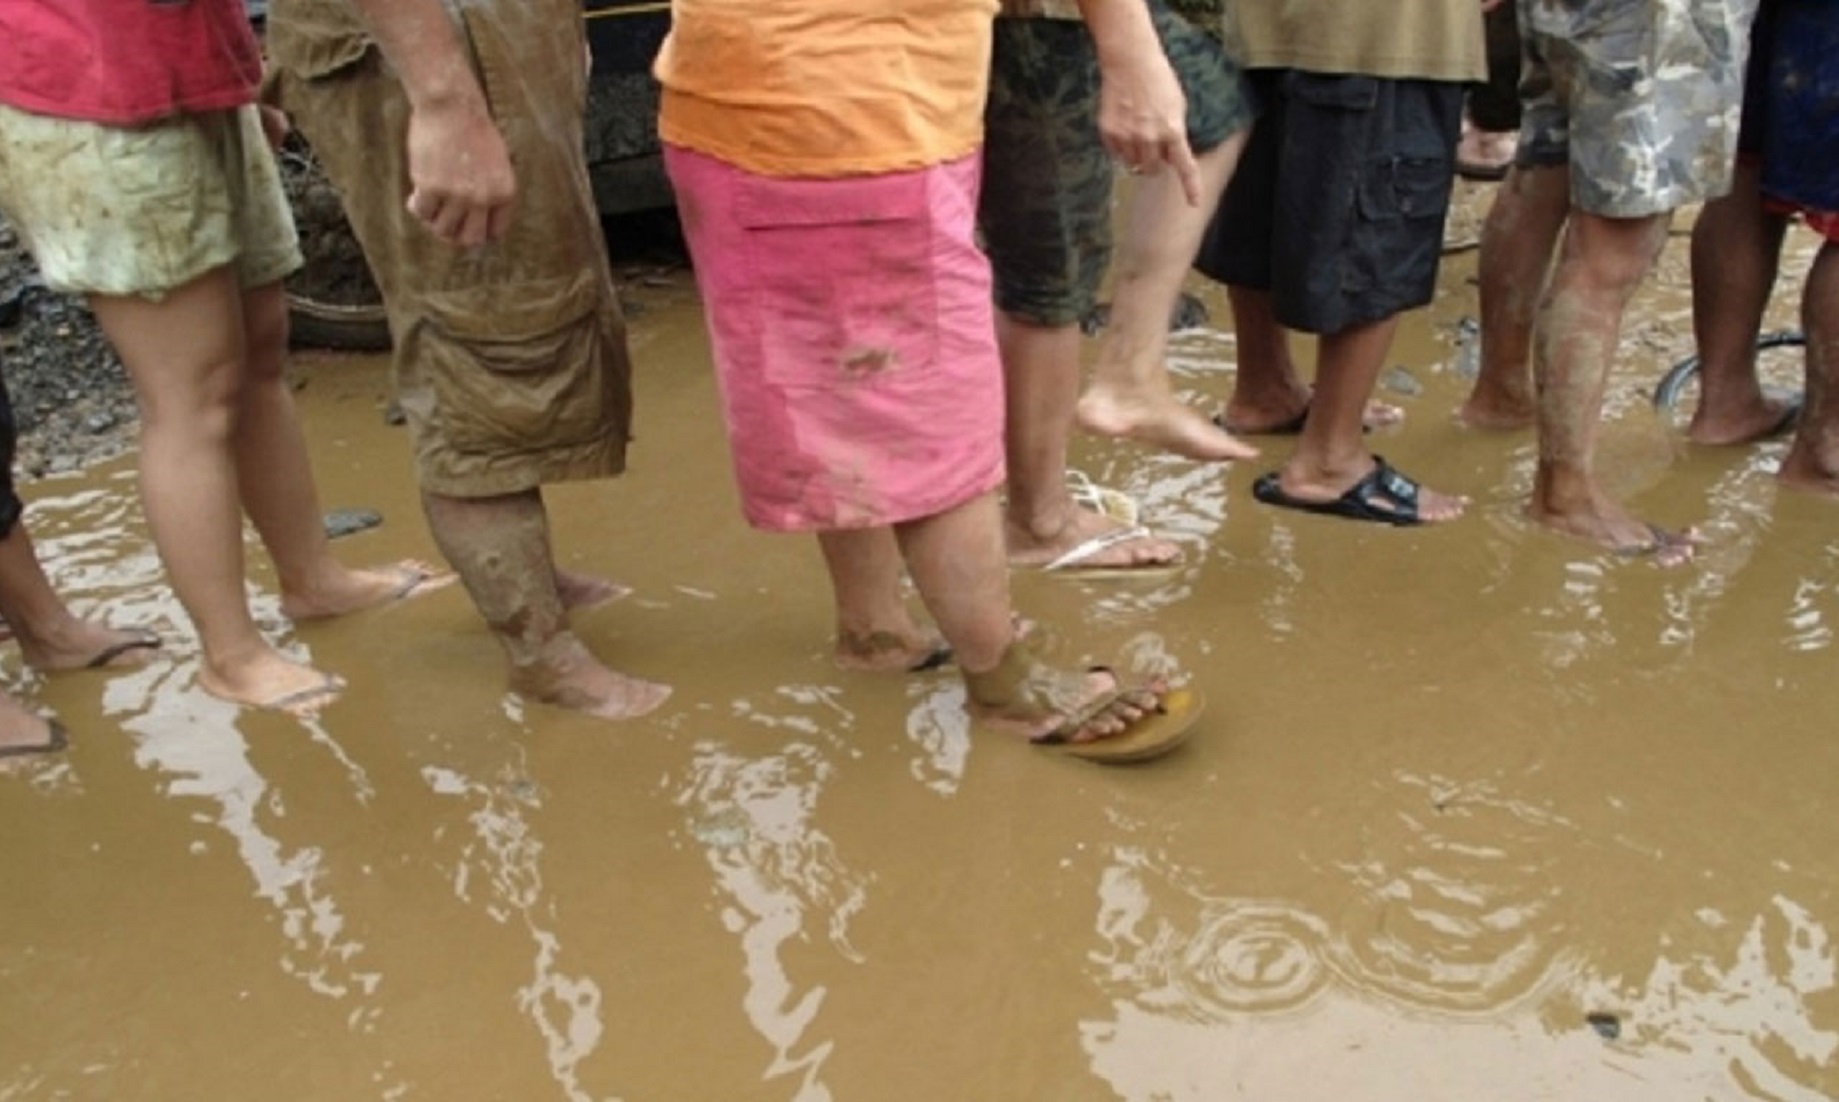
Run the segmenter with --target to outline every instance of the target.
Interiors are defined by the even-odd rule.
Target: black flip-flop
[[[944,667],[951,663],[955,654],[949,644],[940,642],[925,655],[908,668],[908,673],[922,673],[935,671]]]
[[[45,754],[53,754],[65,750],[69,744],[68,732],[57,720],[47,720],[49,734],[45,742],[33,745],[0,746],[0,759]]]
[[[1319,514],[1404,527],[1424,524],[1418,508],[1420,485],[1392,467],[1382,457],[1375,455],[1374,469],[1338,497],[1327,501],[1316,501],[1294,497],[1283,489],[1279,472],[1267,472],[1254,482],[1253,495],[1259,501],[1268,505]]]
[[[108,668],[113,661],[125,654],[138,650],[159,650],[163,644],[159,637],[149,634],[141,634],[105,648],[85,663],[84,669],[94,670]]]

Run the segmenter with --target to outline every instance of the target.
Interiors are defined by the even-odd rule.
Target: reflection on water
[[[464,844],[452,870],[452,888],[459,900],[483,906],[494,921],[523,930],[534,947],[530,979],[516,991],[517,1004],[542,1037],[553,1078],[569,1102],[599,1102],[598,1096],[583,1087],[579,1066],[598,1049],[605,1033],[601,1015],[602,989],[591,976],[569,973],[558,966],[564,949],[556,929],[555,902],[545,890],[542,866],[543,844],[529,824],[526,813],[541,806],[540,791],[519,763],[506,765],[487,781],[472,779],[451,768],[429,765],[421,773],[431,792],[463,801],[474,836]]]
[[[689,812],[688,832],[703,848],[723,901],[720,921],[739,941],[747,985],[742,1007],[750,1023],[772,1048],[773,1057],[763,1074],[769,1080],[792,1078],[796,1102],[823,1102],[834,1096],[821,1077],[834,1045],[814,1027],[828,992],[822,984],[802,985],[790,971],[784,952],[792,945],[820,935],[844,961],[862,959],[848,939],[849,923],[866,906],[868,878],[849,869],[840,859],[835,844],[813,821],[822,790],[834,778],[835,768],[815,747],[798,742],[768,757],[747,757],[715,745],[699,747],[678,802]],[[776,716],[769,724],[808,730],[808,717]],[[822,698],[820,694],[793,693],[792,700],[806,705]],[[742,709],[757,722],[770,720],[749,708]]]
[[[1706,541],[1694,566],[1669,573],[1545,535],[1520,517],[1535,442],[1470,434],[1447,418],[1468,381],[1446,333],[1475,311],[1466,253],[1433,309],[1403,326],[1394,358],[1422,387],[1387,394],[1411,419],[1371,440],[1404,470],[1476,498],[1475,515],[1446,530],[1393,530],[1274,511],[1251,502],[1248,484],[1292,445],[1276,439],[1250,464],[1193,465],[1081,440],[1076,465],[1139,499],[1147,521],[1188,549],[1179,571],[1108,582],[1016,575],[1017,599],[1058,661],[1104,661],[1189,679],[1211,699],[1203,730],[1183,753],[1144,770],[1103,771],[972,731],[957,678],[843,675],[825,661],[832,606],[809,541],[767,539],[737,521],[701,328],[686,279],[636,320],[644,417],[629,479],[552,491],[557,543],[573,568],[607,572],[635,593],[576,624],[611,662],[677,688],[663,715],[612,727],[521,705],[503,693],[501,657],[456,589],[347,622],[292,629],[279,618],[260,553],[251,556],[258,617],[287,646],[351,677],[353,691],[316,724],[229,712],[197,691],[195,653],[142,532],[126,464],[31,488],[33,527],[58,584],[84,612],[161,630],[172,645],[145,670],[9,679],[8,685],[72,726],[72,752],[0,772],[0,1099],[570,1099],[890,1102],[912,1098],[1298,1102],[1807,1100],[1839,1097],[1838,899],[1834,646],[1839,548],[1831,505],[1776,491],[1780,447],[1687,450],[1644,402],[1684,333],[1677,282],[1639,302],[1607,422],[1616,487],[1657,522],[1699,522]],[[388,523],[339,547],[353,562],[428,554],[403,438],[379,419],[384,364],[315,358],[302,397],[328,505],[378,507]],[[1215,326],[1175,338],[1178,384],[1197,405],[1218,407],[1231,386],[1232,339]]]

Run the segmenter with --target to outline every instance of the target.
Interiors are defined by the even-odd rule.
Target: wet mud
[[[738,517],[699,316],[687,274],[663,275],[634,290],[637,438],[626,478],[548,492],[562,565],[615,578],[634,592],[576,619],[581,636],[613,665],[676,688],[659,713],[615,726],[507,699],[501,655],[457,588],[345,622],[290,628],[261,576],[258,609],[275,635],[353,685],[315,724],[235,712],[196,689],[196,658],[145,538],[125,460],[29,487],[42,555],[79,608],[168,633],[169,652],[143,671],[36,681],[7,653],[6,684],[71,727],[72,751],[0,774],[0,1099],[910,1100],[1306,1101],[1827,1099],[1839,1094],[1839,822],[1832,814],[1839,533],[1831,503],[1778,492],[1772,474],[1786,445],[1689,450],[1647,394],[1689,339],[1682,238],[1636,305],[1610,390],[1600,456],[1613,490],[1656,521],[1699,524],[1709,541],[1691,566],[1665,572],[1536,530],[1520,518],[1536,455],[1532,434],[1479,435],[1449,417],[1466,392],[1460,322],[1475,313],[1472,252],[1451,258],[1438,302],[1402,328],[1389,393],[1409,419],[1371,440],[1400,469],[1476,500],[1462,522],[1408,531],[1277,511],[1252,502],[1249,482],[1291,445],[1269,439],[1264,460],[1231,467],[1183,463],[1080,440],[1078,466],[1140,499],[1146,521],[1185,547],[1184,566],[1133,582],[1017,576],[1016,597],[1056,660],[1104,659],[1189,678],[1211,701],[1194,742],[1151,767],[1110,771],[969,730],[954,676],[845,674],[832,665],[826,581],[813,541],[751,533]],[[401,430],[383,424],[384,370],[377,359],[303,356],[305,415],[328,507],[372,505],[388,522],[337,545],[350,562],[431,555]],[[1198,402],[1223,403],[1234,355],[1223,294],[1196,284],[1214,324],[1175,336],[1179,386]],[[1804,272],[1809,242],[1797,235],[1785,271]]]

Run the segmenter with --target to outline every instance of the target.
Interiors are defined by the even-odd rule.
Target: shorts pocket
[[[1363,172],[1358,196],[1359,208],[1363,219],[1370,221],[1385,221],[1416,218],[1441,219],[1446,212],[1452,185],[1452,165],[1447,159],[1426,157],[1396,157],[1374,162]]]
[[[752,319],[760,341],[761,373],[769,382],[788,387],[860,386],[903,379],[932,365],[938,353],[938,315],[928,183],[924,173],[869,180],[836,181],[751,179],[733,205],[749,282]]]
[[[404,358],[420,376],[409,387],[424,388],[433,401],[427,418],[438,438],[457,451],[533,451],[582,443],[602,437],[614,423],[608,403],[610,357],[619,354],[608,340],[602,313],[603,291],[591,272],[576,276],[522,281],[515,296],[485,295],[480,289],[424,296],[425,322],[415,328],[415,344],[404,349]]]

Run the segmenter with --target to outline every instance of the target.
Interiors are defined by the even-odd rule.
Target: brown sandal
[[[1073,757],[1104,764],[1138,763],[1163,756],[1187,742],[1204,707],[1204,698],[1192,689],[1169,690],[1150,684],[1125,684],[1110,667],[1094,666],[1088,672],[1111,676],[1114,688],[1084,702],[1067,703],[1060,677],[1035,659],[1023,643],[1012,643],[997,666],[981,673],[964,673],[968,694],[974,706],[993,711],[1031,711],[1064,717],[1051,729],[1030,739],[1030,744],[1054,749]],[[1083,739],[1075,737],[1106,715],[1124,720],[1123,728],[1113,734]],[[1135,719],[1123,719],[1124,708],[1141,712]]]

